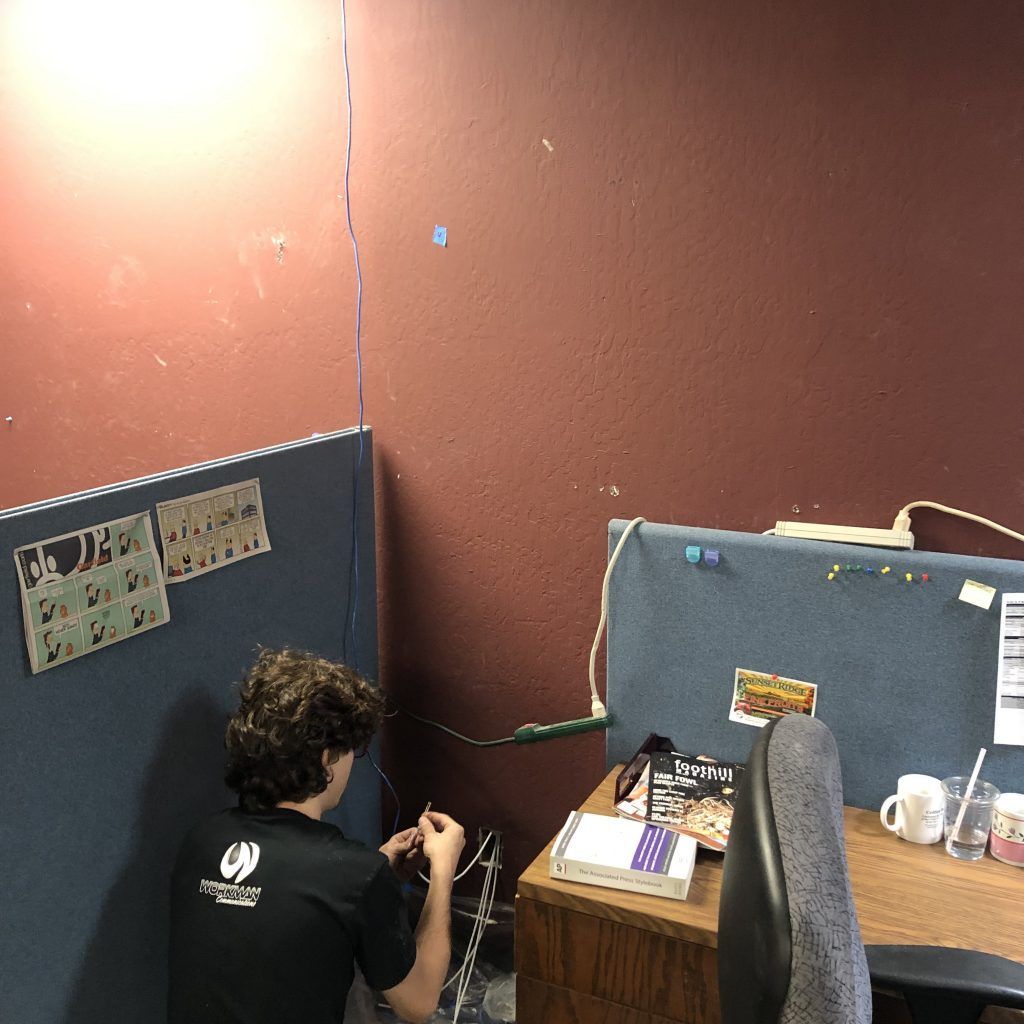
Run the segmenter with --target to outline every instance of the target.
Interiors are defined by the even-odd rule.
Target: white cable
[[[470,987],[473,981],[473,974],[475,970],[475,962],[485,928],[490,921],[490,912],[493,905],[496,886],[496,882],[493,882],[488,899],[488,904],[481,919],[480,927],[475,938],[472,948],[468,953],[467,964],[461,983],[454,1010],[453,1019],[457,1022],[463,1002],[466,998]]]
[[[482,894],[480,911],[477,918],[477,927],[471,937],[462,969],[463,975],[454,1008],[453,1021],[458,1022],[460,1010],[471,982],[476,956],[486,927],[490,920],[490,913],[493,906],[496,890],[501,841],[499,837],[495,842],[494,855],[488,865],[488,872],[485,882],[485,890],[489,881],[491,883],[486,895],[486,907]]]
[[[485,918],[489,911],[488,903],[490,898],[491,888],[491,877],[490,873],[485,881],[486,892],[482,893],[480,905],[468,943],[462,966],[458,972],[459,982],[456,990],[453,1017],[454,1022],[458,1020],[458,1015],[472,979],[472,974],[475,964],[475,953]]]
[[[444,989],[448,987],[464,973],[470,948],[479,926],[485,926],[489,921],[490,911],[493,905],[496,890],[497,874],[500,869],[501,855],[501,837],[496,835],[496,840],[492,858],[488,863],[483,885],[477,913],[474,917],[474,927],[467,948],[467,955],[464,959],[462,967],[452,975],[445,984]]]
[[[476,864],[479,860],[488,841],[494,837],[495,833],[489,830],[481,841],[480,845],[477,852],[472,859],[461,872],[454,876],[453,881],[458,881],[466,875]],[[430,878],[421,870],[417,872],[418,877],[429,884]]]
[[[462,965],[448,980],[443,987],[442,992],[460,977],[465,981],[466,977],[471,975],[472,965],[470,954],[474,947],[476,937],[483,924],[488,921],[496,886],[498,858],[494,856],[488,865],[481,892],[477,913],[474,917],[474,923]],[[500,848],[500,839],[494,851],[497,855]],[[464,990],[461,983],[458,990]],[[467,964],[470,969],[467,976]]]
[[[774,536],[776,532],[774,528],[762,532],[762,535],[767,536]]]
[[[592,716],[596,717],[607,714],[605,706],[599,698],[595,678],[595,664],[598,650],[607,619],[607,606],[610,577],[625,542],[635,527],[647,521],[642,517],[636,517],[626,527],[608,563],[602,586],[601,609],[600,619],[590,656],[589,667],[589,679],[592,696]]]
[[[991,528],[1014,539],[1024,542],[1024,535],[1009,529],[989,519],[934,502],[921,500],[912,502],[904,506],[897,515],[894,525],[894,530],[910,531],[910,510],[917,508],[929,508],[969,520]]]

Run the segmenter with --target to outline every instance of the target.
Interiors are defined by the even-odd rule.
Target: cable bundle
[[[457,1024],[461,1008],[470,984],[477,954],[485,929],[491,922],[490,914],[495,900],[498,874],[501,866],[502,838],[500,833],[488,832],[481,842],[479,850],[473,860],[458,877],[462,877],[479,859],[488,840],[493,840],[493,845],[490,857],[486,862],[481,862],[486,868],[478,909],[462,965],[444,985],[442,992],[458,981],[452,1019]]]

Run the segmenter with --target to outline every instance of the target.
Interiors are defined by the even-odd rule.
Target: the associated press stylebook
[[[694,839],[650,824],[613,817],[575,811],[570,814],[553,847],[550,860],[550,875],[554,878],[652,894],[682,900],[686,899],[694,867],[697,844]]]

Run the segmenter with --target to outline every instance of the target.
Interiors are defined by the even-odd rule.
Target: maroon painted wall
[[[412,708],[480,738],[506,735],[524,721],[554,721],[587,713],[587,657],[598,613],[607,519],[618,516],[762,531],[781,517],[886,526],[904,501],[929,496],[1021,527],[1023,256],[1024,10],[1018,3],[612,3],[349,0],[356,133],[352,195],[366,278],[364,353],[367,420],[376,430],[383,683]],[[44,105],[28,68],[9,64],[3,98],[0,431],[0,503],[5,506],[354,423],[353,272],[342,220],[343,91],[336,3],[265,2],[254,59],[233,82],[180,109],[100,111],[77,95]],[[508,829],[507,896],[516,873],[603,773],[599,735],[536,747],[475,751],[399,717],[388,722],[388,758],[409,819],[428,799],[476,825]],[[981,529],[922,513],[914,522],[921,546],[1021,558],[1020,545]],[[434,223],[448,226],[448,249],[430,244]]]

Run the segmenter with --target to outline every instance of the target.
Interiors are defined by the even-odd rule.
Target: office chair
[[[789,715],[765,726],[754,744],[738,798],[725,858],[719,914],[718,969],[723,1024],[870,1024],[872,1013],[871,984],[903,993],[915,1024],[974,1024],[988,1004],[1024,1009],[1024,966],[1004,958],[974,951],[929,947],[863,945],[853,901],[845,853],[841,775],[835,739],[823,722],[801,715]]]

